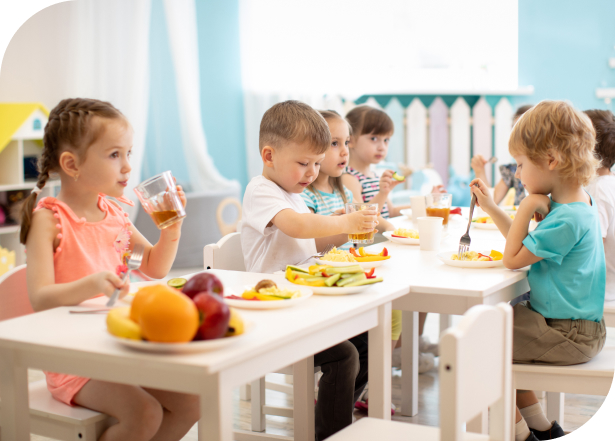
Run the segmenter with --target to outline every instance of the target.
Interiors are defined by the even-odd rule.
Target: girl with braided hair
[[[27,246],[27,280],[29,297],[35,311],[39,311],[61,306],[71,306],[100,295],[110,296],[116,288],[121,288],[120,298],[128,293],[128,283],[123,284],[118,274],[123,265],[122,257],[138,243],[144,246],[144,257],[140,270],[152,278],[165,277],[175,259],[181,230],[181,221],[162,230],[159,241],[153,246],[136,230],[119,204],[105,197],[111,196],[121,203],[133,204],[122,196],[132,170],[129,161],[133,140],[133,129],[123,114],[109,103],[91,99],[64,99],[51,112],[45,129],[43,150],[39,165],[40,174],[36,187],[26,200],[22,209],[21,242]],[[180,440],[199,418],[198,396],[112,383],[58,373],[45,372],[48,388],[55,399],[70,405],[77,404],[115,417],[118,422],[110,427],[101,435],[100,440]],[[52,173],[59,174],[62,187],[57,197],[43,197],[35,207],[36,198]],[[179,196],[185,206],[187,197],[178,185]]]

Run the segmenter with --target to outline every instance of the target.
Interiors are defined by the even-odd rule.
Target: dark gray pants
[[[323,374],[320,380],[315,415],[315,423],[316,441],[321,441],[346,427],[352,423],[352,416],[355,402],[357,401],[367,382],[367,365],[368,361],[367,346],[368,337],[366,332],[315,355],[314,360],[315,366],[320,366]]]

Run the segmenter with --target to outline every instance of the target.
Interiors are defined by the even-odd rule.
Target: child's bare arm
[[[122,288],[121,296],[128,293],[129,283],[123,285],[120,278],[112,272],[99,272],[70,283],[56,284],[54,272],[54,241],[58,232],[55,226],[57,222],[50,210],[39,210],[33,214],[32,223],[28,236],[27,243],[28,256],[27,263],[27,282],[29,298],[35,311],[40,311],[60,306],[71,306],[76,305],[101,293],[110,296],[116,288]]]
[[[324,216],[311,213],[298,213],[291,209],[284,209],[276,214],[271,221],[275,226],[290,237],[301,239],[311,239],[347,233],[363,233],[373,231],[377,224],[377,214],[375,210],[363,210],[348,214],[337,216]]]
[[[318,238],[315,239],[316,247],[319,252],[323,250],[327,246],[331,244],[337,247],[344,245],[348,240],[348,234],[340,234],[336,235]]]
[[[130,226],[131,234],[131,250],[137,243],[144,246],[144,251],[143,260],[140,269],[143,273],[150,277],[158,279],[164,278],[168,273],[171,268],[176,256],[179,242],[181,235],[181,228],[183,221],[180,221],[162,230],[159,240],[153,247],[149,242],[133,225]],[[186,198],[184,193],[182,187],[177,185],[178,194],[184,207],[186,206]]]
[[[527,237],[529,224],[532,217],[537,212],[544,216],[548,214],[550,207],[550,199],[544,195],[533,194],[526,197],[521,203],[508,233],[503,260],[504,265],[510,269],[518,269],[537,262],[543,259],[530,252],[523,244],[523,240]]]
[[[481,207],[492,219],[504,237],[508,236],[510,228],[512,224],[512,219],[501,209],[497,206],[491,196],[488,186],[480,179],[474,179],[470,184],[471,191],[477,198],[477,206]]]

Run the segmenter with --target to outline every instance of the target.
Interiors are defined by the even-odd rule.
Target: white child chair
[[[107,415],[78,406],[69,406],[53,399],[47,388],[45,380],[29,383],[30,428],[32,433],[43,436],[66,441],[78,440],[83,441],[95,441],[114,420]],[[6,273],[0,277],[0,321],[34,313],[27,294],[26,275],[26,265],[21,265]]]
[[[264,377],[252,382],[250,386],[241,386],[241,400],[251,400],[251,426],[252,432],[264,432],[266,428],[265,415],[273,415],[291,418],[295,420],[294,431],[308,432],[308,439],[314,439],[313,411],[314,407],[314,378],[310,374],[321,370],[313,366],[313,356],[292,366],[288,366],[276,372],[280,374],[293,375],[293,386],[270,382],[266,382]],[[245,267],[241,245],[241,234],[237,232],[226,235],[215,244],[209,244],[204,247],[204,268],[240,271],[245,271]],[[293,408],[266,405],[265,388],[295,395]],[[292,438],[278,436],[254,435],[241,431],[235,431],[236,439],[280,440],[285,439],[292,440]],[[297,374],[297,369],[302,373],[301,375]],[[296,397],[306,397],[300,400]]]
[[[514,415],[513,409],[511,373],[512,361],[512,308],[507,304],[502,303],[496,306],[477,305],[468,310],[458,325],[446,331],[440,341],[439,375],[440,379],[440,428],[371,418],[364,418],[327,439],[331,441],[415,440],[471,441],[511,441]],[[489,406],[489,435],[463,432],[463,423],[483,414]]]

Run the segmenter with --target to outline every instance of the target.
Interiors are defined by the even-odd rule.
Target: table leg
[[[0,394],[2,398],[2,405],[0,408],[0,425],[2,433],[2,438],[6,440],[25,441],[30,441],[29,401],[28,396],[28,389],[27,368],[16,365],[16,352],[7,348],[0,350]]]
[[[440,314],[439,317],[440,336],[442,335],[444,331],[451,327],[452,322],[452,318],[451,315],[447,314]]]
[[[263,408],[266,403],[266,380],[264,376],[250,383],[251,399],[251,430],[255,432],[264,432],[266,429],[266,420]]]
[[[369,388],[369,409],[368,413],[370,417],[383,419],[387,420],[391,420],[391,356],[391,314],[392,312],[391,303],[387,303],[378,307],[378,326],[370,330],[368,334],[368,343],[369,347],[368,356]]]
[[[313,441],[315,438],[315,422],[314,405],[315,395],[314,372],[314,357],[311,356],[298,362],[293,365],[293,408],[294,430],[294,441]]]
[[[233,441],[232,408],[232,387],[225,381],[223,373],[207,375],[200,389],[200,412],[201,416],[198,425],[198,441]]]
[[[564,427],[564,393],[554,392],[550,392],[546,391],[546,416],[549,421],[557,420],[560,426]]]
[[[414,416],[418,414],[418,375],[419,349],[418,312],[410,311],[403,311],[402,314],[402,363],[402,404],[401,413],[405,416]],[[370,391],[370,400],[371,398],[371,389]]]

